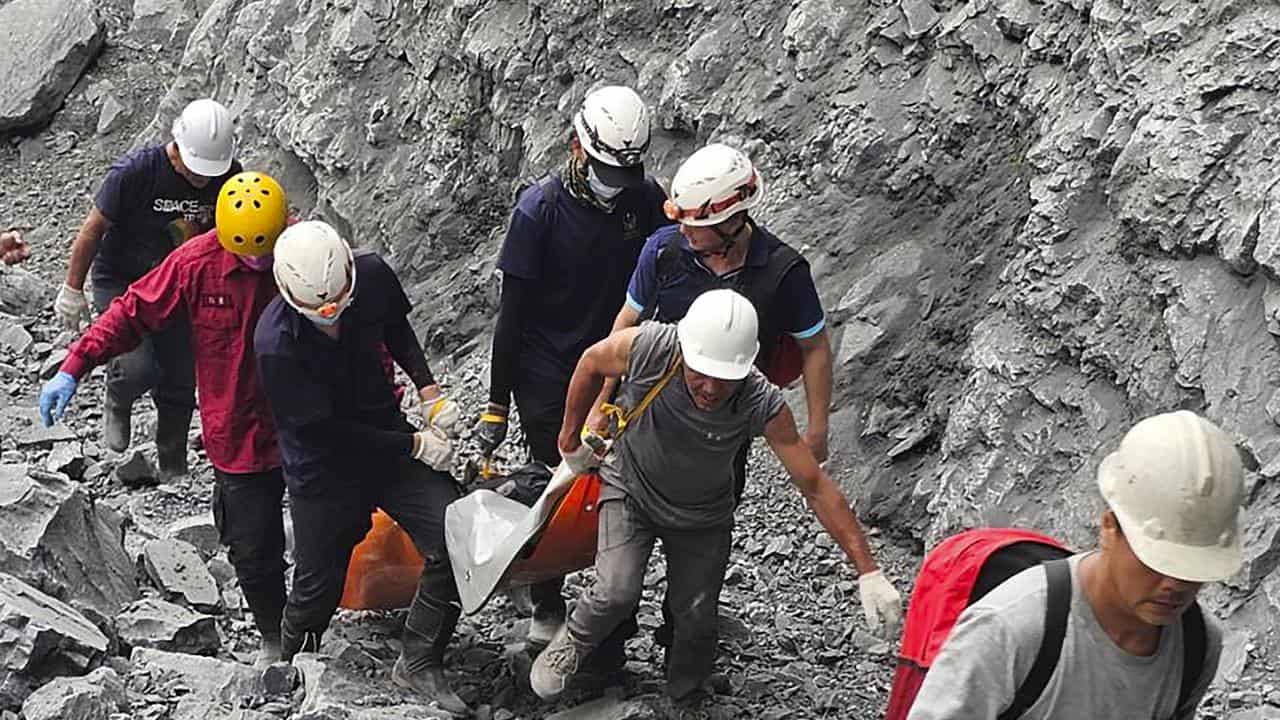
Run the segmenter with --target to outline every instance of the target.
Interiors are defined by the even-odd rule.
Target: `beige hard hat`
[[[1238,523],[1244,485],[1240,458],[1231,437],[1213,423],[1187,410],[1147,417],[1128,431],[1118,448],[1103,460],[1097,474],[1099,488],[1109,508],[1114,512],[1135,555],[1150,569],[1167,576],[1191,582],[1221,581],[1233,575],[1243,563]]]

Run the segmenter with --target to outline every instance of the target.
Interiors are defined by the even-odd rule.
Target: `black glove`
[[[508,427],[507,418],[507,409],[491,403],[485,413],[482,414],[472,431],[473,437],[485,456],[491,455],[496,448],[501,445],[506,436]]]

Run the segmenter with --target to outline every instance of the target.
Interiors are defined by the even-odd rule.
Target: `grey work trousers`
[[[674,638],[667,657],[667,693],[679,699],[698,688],[713,670],[718,637],[718,602],[730,553],[732,523],[714,527],[680,530],[659,527],[633,500],[605,500],[600,507],[595,584],[581,596],[567,622],[570,637],[581,647],[594,649],[610,635],[619,624],[630,617],[641,596],[645,571],[656,540],[661,539],[667,563],[668,596],[675,627]]]
[[[146,334],[135,349],[111,359],[107,364],[106,389],[110,403],[123,409],[128,408],[144,393],[151,391],[159,416],[156,422],[162,423],[172,416],[190,423],[190,413],[195,406],[195,375],[190,324],[185,312],[159,331]],[[101,315],[113,300],[127,290],[128,284],[95,277],[92,294],[93,307]],[[180,428],[184,449],[187,427]]]

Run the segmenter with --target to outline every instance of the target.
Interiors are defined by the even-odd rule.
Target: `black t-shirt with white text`
[[[95,198],[95,205],[111,222],[111,226],[100,242],[92,271],[93,279],[128,284],[139,278],[161,262],[176,245],[213,227],[214,209],[219,191],[226,180],[242,170],[239,162],[234,162],[226,174],[212,180],[203,188],[194,187],[176,171],[169,159],[164,145],[155,145],[133,151],[113,163]]]

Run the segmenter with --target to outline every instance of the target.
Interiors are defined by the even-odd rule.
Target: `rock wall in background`
[[[759,218],[810,258],[830,318],[838,365],[833,466],[866,517],[928,543],[961,526],[1014,521],[1037,524],[1086,546],[1097,531],[1093,467],[1136,418],[1181,406],[1201,411],[1238,437],[1250,470],[1249,564],[1210,602],[1262,638],[1280,596],[1276,477],[1280,475],[1280,356],[1280,197],[1276,93],[1280,84],[1280,8],[1267,0],[899,0],[802,0],[792,3],[674,0],[663,2],[344,0],[213,0],[192,30],[179,76],[146,136],[158,134],[186,101],[207,93],[229,103],[240,117],[249,161],[281,174],[296,204],[389,256],[413,291],[418,326],[433,353],[454,361],[485,347],[497,286],[492,262],[514,188],[562,161],[571,112],[595,81],[631,83],[654,105],[658,128],[651,168],[668,178],[685,155],[712,138],[742,146],[763,169],[770,192]]]

